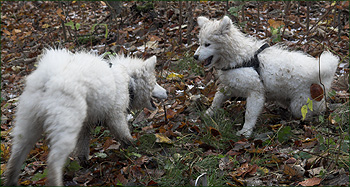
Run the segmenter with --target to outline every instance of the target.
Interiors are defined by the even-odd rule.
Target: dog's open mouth
[[[153,98],[150,99],[151,106],[155,109],[157,108],[157,105],[156,107],[155,102]]]
[[[204,61],[204,66],[207,67],[212,63],[213,55],[209,57],[205,60]]]

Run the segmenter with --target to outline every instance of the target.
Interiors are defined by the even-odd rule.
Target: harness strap
[[[255,53],[253,58],[249,59],[251,60],[246,63],[242,63],[244,64],[240,66],[231,67],[227,68],[222,68],[221,71],[225,71],[235,69],[249,67],[253,67],[256,72],[260,75],[260,69],[259,71],[260,63],[258,58],[258,54],[259,54],[265,49],[269,47],[270,47],[269,44],[266,43],[258,49]]]

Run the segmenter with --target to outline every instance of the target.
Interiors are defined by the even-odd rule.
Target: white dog
[[[252,132],[258,117],[262,110],[265,100],[273,100],[284,106],[288,106],[294,116],[300,118],[301,116],[301,107],[306,104],[308,98],[312,99],[310,95],[310,86],[313,84],[319,84],[319,60],[300,52],[293,52],[277,46],[269,46],[263,42],[256,39],[245,35],[236,28],[229,17],[225,16],[222,20],[210,20],[204,17],[198,17],[198,24],[200,28],[199,39],[200,45],[195,53],[194,58],[200,61],[204,61],[204,66],[207,68],[215,67],[218,71],[218,78],[221,84],[211,106],[205,113],[211,116],[215,110],[220,107],[223,102],[233,96],[247,98],[246,103],[245,121],[242,129],[236,134],[248,137],[252,134]],[[329,52],[324,52],[320,57],[321,64],[320,71],[321,81],[325,85],[326,91],[330,88],[338,63],[339,59]],[[324,97],[320,102],[314,101],[313,105],[314,111],[309,113],[317,113],[324,110]]]
[[[155,106],[151,99],[151,96],[163,99],[167,98],[166,90],[156,83],[155,72],[156,57],[154,56],[145,61],[128,57],[116,57],[110,61],[110,65],[99,56],[83,52],[73,54],[66,50],[51,50],[45,51],[39,62],[39,67],[27,79],[25,90],[21,96],[14,128],[12,133],[13,137],[12,153],[7,165],[6,176],[6,186],[16,186],[21,166],[28,153],[37,140],[45,133],[49,142],[50,148],[48,159],[48,165],[49,171],[48,176],[49,184],[53,186],[63,186],[62,177],[63,167],[70,153],[77,147],[75,151],[80,158],[87,158],[89,153],[89,127],[98,124],[106,125],[114,136],[125,143],[130,143],[133,139],[129,130],[126,118],[127,108],[133,109],[146,107],[154,111]]]

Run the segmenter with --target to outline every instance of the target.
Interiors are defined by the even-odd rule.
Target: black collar
[[[226,71],[234,69],[249,67],[253,67],[258,74],[260,75],[260,71],[259,69],[260,63],[258,58],[258,54],[259,54],[265,49],[269,47],[270,47],[269,44],[266,43],[262,46],[255,52],[254,57],[252,57],[249,61],[244,63],[240,66],[231,67],[227,68],[222,68],[221,71]]]

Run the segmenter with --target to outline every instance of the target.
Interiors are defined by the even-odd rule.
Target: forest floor
[[[64,47],[74,51],[85,50],[108,54],[121,53],[146,58],[152,55],[157,55],[157,75],[158,83],[169,91],[169,98],[165,101],[160,101],[157,111],[140,110],[131,112],[130,126],[136,144],[123,149],[107,129],[99,126],[92,129],[93,136],[90,146],[90,158],[86,165],[80,166],[75,158],[69,158],[64,174],[64,185],[99,186],[123,185],[172,186],[188,185],[217,186],[281,186],[285,185],[302,186],[324,185],[337,186],[349,186],[349,1],[247,2],[212,2],[208,1],[186,2],[121,2],[120,14],[116,16],[105,1],[90,2],[68,1],[63,2],[21,1],[1,1],[1,171],[2,179],[11,150],[10,132],[13,126],[18,98],[23,91],[25,77],[36,68],[36,59],[46,47]],[[340,58],[340,63],[336,73],[331,92],[327,93],[328,114],[316,116],[312,121],[293,119],[288,111],[272,103],[267,103],[257,123],[253,137],[248,139],[236,136],[236,132],[241,129],[244,121],[245,101],[240,99],[230,100],[212,117],[205,116],[204,111],[210,106],[218,85],[215,76],[215,70],[205,71],[201,63],[194,61],[192,56],[198,45],[197,36],[199,29],[196,23],[196,17],[203,16],[220,19],[224,15],[228,15],[242,31],[247,34],[267,41],[272,44],[280,43],[292,50],[300,50],[317,58],[324,50],[329,50]],[[44,138],[36,144],[23,165],[19,181],[21,185],[44,185],[46,181],[46,160],[49,150]]]

